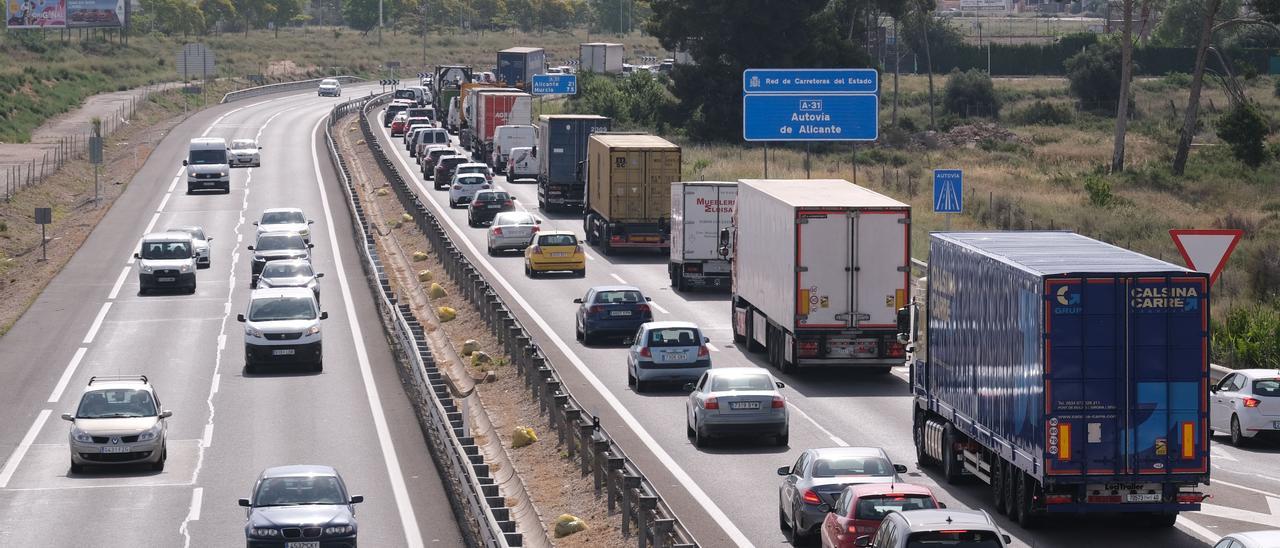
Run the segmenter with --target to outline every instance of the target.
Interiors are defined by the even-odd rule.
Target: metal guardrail
[[[391,95],[383,95],[363,106],[360,116],[361,131],[380,168],[401,203],[437,253],[446,272],[458,286],[463,296],[474,304],[505,352],[517,366],[527,388],[538,401],[540,413],[546,415],[568,457],[579,462],[581,477],[591,476],[597,496],[606,496],[609,513],[620,513],[622,535],[635,538],[638,547],[692,548],[699,546],[650,483],[608,434],[598,418],[589,414],[565,388],[556,369],[509,307],[465,254],[452,241],[444,227],[403,178],[383,149],[369,122],[368,108],[389,99]]]
[[[402,380],[414,393],[413,402],[420,426],[439,471],[444,478],[451,505],[469,546],[500,548],[523,546],[523,540],[484,458],[474,440],[469,435],[463,411],[459,407],[434,359],[423,328],[409,305],[399,303],[377,250],[370,222],[367,218],[345,158],[339,153],[332,135],[332,128],[340,118],[360,110],[377,99],[372,95],[340,104],[331,111],[325,130],[326,144],[330,158],[344,188],[367,279],[378,297],[375,301],[388,336],[394,343],[393,348],[407,367],[400,368]]]
[[[247,98],[273,93],[317,86],[321,80],[333,78],[344,84],[364,81],[361,77],[347,75],[286,82],[256,86],[226,93],[220,103],[223,104]]]

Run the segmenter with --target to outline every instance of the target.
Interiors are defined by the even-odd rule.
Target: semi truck
[[[586,198],[584,206],[584,230],[588,244],[599,246],[608,255],[621,248],[658,250],[665,253],[670,249],[670,184],[681,179],[681,147],[657,136],[635,133],[596,133],[588,138],[586,169]]]
[[[694,287],[729,289],[731,260],[728,250],[722,255],[719,248],[721,231],[732,227],[738,188],[736,182],[720,182],[701,181],[671,183],[671,237],[669,271],[672,287],[681,291]]]
[[[457,131],[460,146],[469,151],[473,142],[471,125],[474,123],[476,106],[475,101],[479,91],[520,91],[517,89],[488,83],[474,82],[469,84],[463,84],[460,88],[458,96],[458,103],[460,107],[460,123]]]
[[[860,368],[883,373],[904,362],[905,348],[897,339],[897,311],[909,298],[911,214],[910,205],[841,179],[787,180],[739,180],[733,230],[722,232],[722,247],[733,255],[731,274],[732,327],[735,341],[755,352],[765,351],[770,365],[789,373],[802,367],[828,365]]]
[[[471,144],[469,148],[476,160],[488,163],[492,161],[495,134],[498,127],[506,125],[519,125],[531,127],[532,107],[532,96],[526,93],[515,91],[486,91],[475,92],[474,106],[470,113],[467,125],[470,131]]]
[[[1209,478],[1209,276],[1070,232],[932,233],[925,304],[913,303],[899,311],[900,339],[909,345],[914,441],[920,463],[938,466],[948,483],[970,475],[990,485],[995,510],[1030,528],[1046,517],[1098,513],[1128,513],[1151,526],[1172,526],[1179,512],[1199,510]]]
[[[581,209],[585,200],[585,174],[582,169],[587,156],[587,141],[591,134],[610,131],[612,120],[607,117],[595,115],[541,115],[537,123],[538,142],[534,154],[538,160],[537,191],[539,207],[546,211],[554,211],[567,208]]]
[[[518,88],[525,91],[529,91],[533,75],[546,73],[546,61],[544,49],[535,47],[513,47],[497,52],[496,79],[498,83]]]
[[[593,72],[599,74],[621,74],[623,69],[623,63],[625,52],[623,44],[613,43],[594,42],[580,44],[579,70]]]
[[[452,99],[458,96],[461,86],[472,82],[473,68],[466,65],[439,65],[436,70],[433,82],[434,90],[434,106],[438,112],[447,112]],[[453,131],[457,131],[455,127]]]

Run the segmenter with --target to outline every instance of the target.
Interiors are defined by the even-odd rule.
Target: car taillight
[[[702,265],[698,263],[684,263],[684,271],[688,273],[700,273],[702,269]]]
[[[650,306],[646,304],[640,304],[636,306],[637,311],[647,314],[651,312]]]
[[[647,347],[642,347],[639,352],[639,356],[647,358],[651,358],[652,356],[650,349]]]
[[[805,503],[810,504],[820,504],[821,500],[818,496],[814,491],[810,489],[806,489],[802,495],[802,499]]]
[[[709,357],[709,350],[706,345],[701,345],[698,352],[697,356],[700,358]]]
[[[513,202],[511,200],[507,200],[502,204],[505,206],[513,206]]]
[[[502,236],[503,232],[501,227],[495,227],[493,230],[493,234],[496,236]]]
[[[588,314],[602,314],[604,311],[604,307],[600,305],[592,305],[588,310]]]
[[[719,405],[717,399],[714,397],[707,397],[703,402],[703,408],[707,410],[719,410]]]
[[[785,400],[780,396],[774,396],[772,400],[771,407],[775,409],[785,408]]]
[[[574,251],[575,254],[582,253],[583,249],[581,245],[579,244],[575,244]],[[534,230],[536,231],[537,227],[535,226]]]
[[[534,254],[541,254],[542,252],[541,247],[538,245],[533,245],[530,251]]]
[[[818,355],[818,342],[815,340],[802,340],[797,343],[798,355],[805,357],[813,357]]]
[[[531,232],[537,233],[540,229],[540,227],[536,225],[535,225],[531,227]]]
[[[1255,408],[1259,406],[1261,400],[1254,398],[1250,397],[1246,397],[1243,401],[1244,407],[1249,408]]]

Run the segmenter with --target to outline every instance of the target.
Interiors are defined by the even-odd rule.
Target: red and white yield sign
[[[1243,231],[1235,229],[1170,229],[1170,233],[1177,247],[1190,269],[1211,274],[1211,285],[1216,281],[1230,255],[1243,235]]]

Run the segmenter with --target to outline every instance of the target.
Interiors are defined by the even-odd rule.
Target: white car
[[[1237,446],[1261,435],[1280,436],[1280,369],[1244,369],[1233,371],[1211,388],[1210,401],[1210,431],[1229,433],[1231,444]]]
[[[301,235],[307,243],[311,243],[311,235],[309,226],[315,221],[307,219],[301,208],[271,208],[264,211],[259,221],[253,223],[257,228],[257,235],[273,232],[292,232]]]
[[[312,290],[305,287],[284,287],[252,290],[247,314],[239,314],[236,319],[245,325],[245,372],[256,373],[260,364],[267,361],[276,362],[309,363],[313,371],[319,372],[323,370],[320,321],[328,318],[327,312],[321,312]]]
[[[684,383],[697,380],[712,367],[709,350],[706,344],[711,340],[704,336],[696,324],[682,321],[646,322],[640,326],[628,351],[627,362],[628,385],[633,387],[637,393],[644,392],[647,387],[660,382]]]
[[[196,291],[196,272],[198,268],[193,239],[187,232],[162,232],[145,235],[141,243],[141,249],[133,255],[139,266],[139,293],[143,294],[153,289],[167,289],[180,288],[193,295]]]
[[[476,193],[482,190],[490,188],[488,180],[483,174],[476,173],[456,174],[449,188],[449,202],[451,207],[456,208],[461,207],[469,203]]]
[[[468,162],[458,165],[454,171],[454,175],[470,174],[474,173],[484,175],[487,182],[492,183],[494,172],[488,165],[480,162]]]
[[[690,393],[686,401],[687,434],[697,448],[706,447],[713,437],[731,435],[766,435],[775,437],[776,446],[785,447],[789,441],[789,426],[786,400],[779,390],[785,386],[764,369],[754,367],[730,367],[711,369],[702,374],[697,382],[686,386]]]
[[[1280,546],[1280,530],[1267,530],[1260,531],[1233,533],[1226,535],[1213,546],[1213,548],[1272,548]]]
[[[235,139],[230,143],[229,165],[232,167],[242,166],[257,167],[261,166],[260,152],[262,147],[258,145],[256,141],[252,139]]]
[[[168,228],[168,232],[181,232],[191,235],[198,268],[207,268],[211,266],[211,249],[210,242],[214,239],[210,236],[207,237],[202,227],[193,225]]]
[[[341,83],[336,79],[323,79],[320,83],[318,89],[318,96],[328,96],[337,97],[341,96]]]

